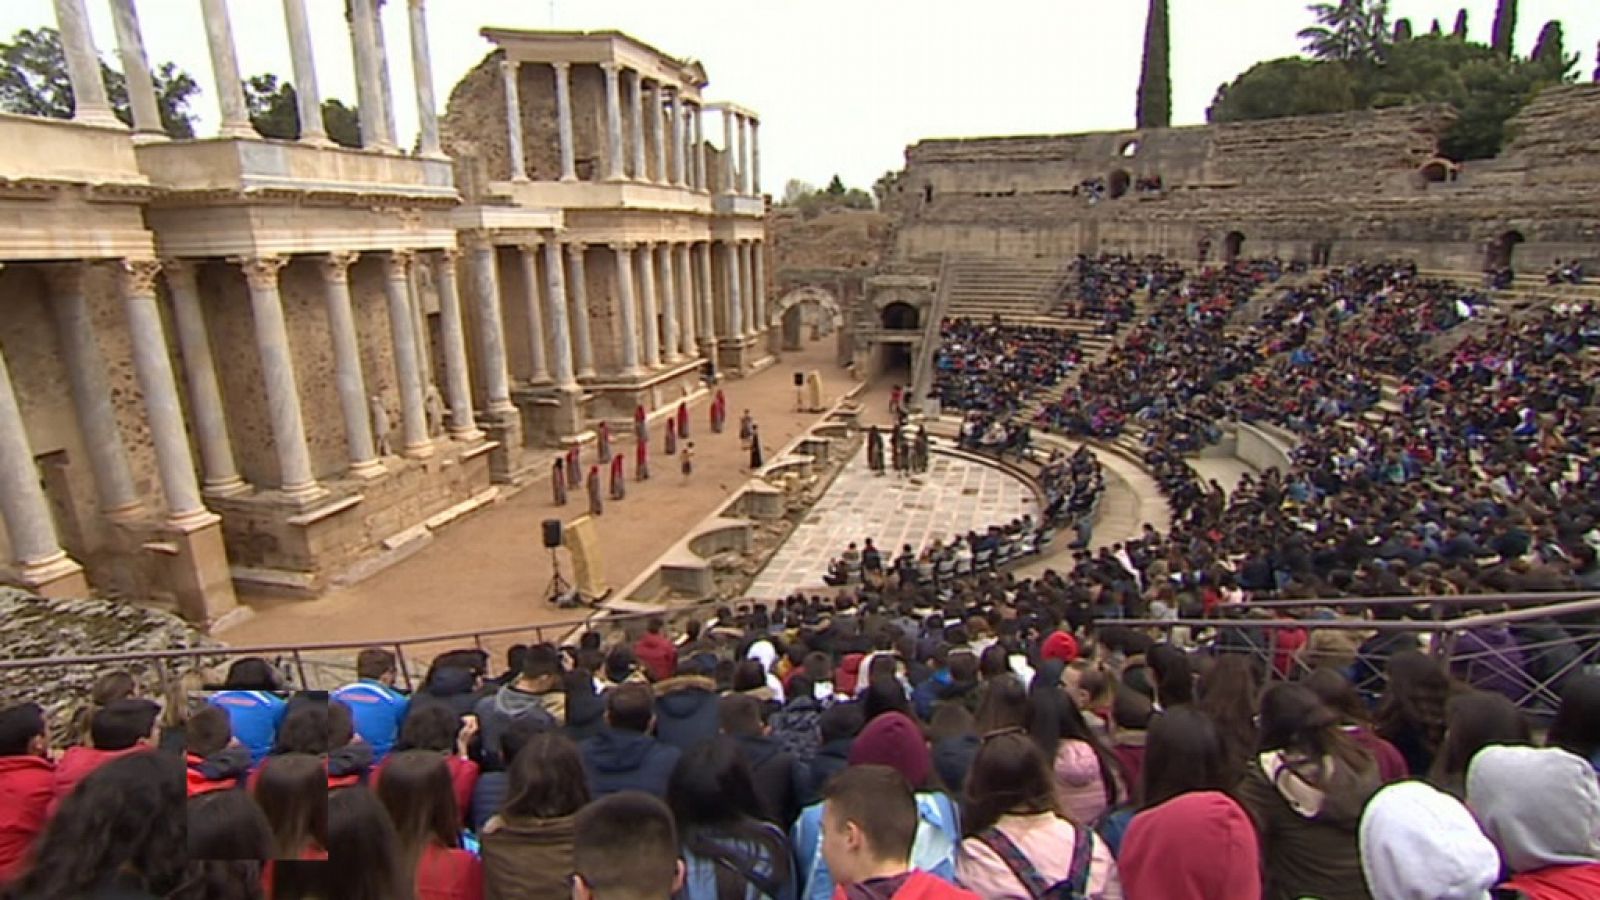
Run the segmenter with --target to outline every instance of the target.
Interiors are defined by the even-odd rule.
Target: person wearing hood
[[[626,790],[636,790],[664,798],[671,773],[681,755],[679,748],[659,741],[649,733],[654,725],[654,699],[650,688],[646,685],[626,684],[612,689],[607,695],[607,728],[581,744],[581,753],[590,793],[596,798]]]
[[[1457,799],[1421,781],[1403,781],[1385,787],[1372,797],[1360,819],[1359,840],[1363,873],[1375,900],[1488,900],[1499,875],[1498,853],[1467,809]]]
[[[1240,799],[1259,824],[1266,874],[1265,897],[1269,900],[1294,900],[1311,895],[1326,900],[1367,900],[1371,897],[1362,875],[1357,829],[1362,808],[1382,782],[1372,757],[1339,728],[1340,717],[1305,686],[1281,682],[1268,689],[1261,698],[1259,754],[1249,762],[1239,788]]]
[[[434,660],[425,678],[423,686],[414,699],[428,698],[445,703],[459,716],[471,715],[479,699],[486,665],[485,657],[478,651],[453,651]]]
[[[656,725],[656,734],[659,740],[684,752],[718,733],[718,695],[716,683],[705,671],[691,664],[680,674],[654,685]]]
[[[1126,900],[1261,900],[1258,836],[1247,812],[1227,794],[1215,791],[1189,791],[1135,815],[1123,840],[1118,865]]]
[[[250,751],[233,739],[228,714],[218,707],[206,706],[191,716],[186,724],[186,759],[187,793],[190,798],[217,790],[234,789],[248,772],[250,765]]]
[[[913,788],[918,819],[910,860],[912,868],[952,883],[955,879],[955,854],[961,837],[957,810],[951,799],[937,785],[930,751],[918,724],[902,712],[885,712],[873,718],[851,744],[848,767],[886,766],[895,770]],[[796,822],[791,835],[800,879],[802,900],[831,900],[836,886],[822,849],[823,802],[807,807]]]
[[[752,643],[746,652],[746,659],[759,662],[765,678],[765,686],[770,691],[772,700],[781,705],[786,697],[782,682],[772,670],[779,656],[777,649],[770,640],[762,639]]]
[[[509,772],[509,795],[502,809],[481,826],[485,900],[565,900],[573,895],[568,873],[572,872],[576,814],[591,800],[578,747],[557,732],[533,734],[515,755]],[[521,722],[508,735],[523,727]]]
[[[0,710],[0,889],[20,873],[28,854],[45,827],[54,789],[54,766],[49,757],[49,726],[42,709],[38,704],[26,703]]]
[[[860,702],[838,703],[823,712],[818,721],[821,744],[808,766],[807,775],[808,780],[802,792],[801,804],[808,806],[821,802],[823,788],[834,775],[848,767],[850,749],[856,737],[865,725],[864,715]]]
[[[730,695],[719,700],[718,711],[720,731],[733,739],[749,768],[755,792],[765,820],[781,827],[793,822],[799,812],[801,791],[808,780],[804,767],[771,736],[763,719],[762,703],[746,695]]]
[[[1600,791],[1588,761],[1563,749],[1489,746],[1474,756],[1467,772],[1467,803],[1488,837],[1497,847],[1509,878],[1500,886],[1518,891],[1531,900],[1589,900],[1600,895]]]
[[[675,674],[679,662],[677,645],[663,633],[665,626],[664,620],[658,616],[653,616],[648,620],[645,633],[633,646],[633,653],[653,682],[659,682],[671,677]]]
[[[498,758],[499,735],[513,720],[530,715],[547,721],[551,728],[565,725],[565,693],[562,682],[560,652],[549,643],[529,647],[523,656],[521,673],[518,678],[492,695],[479,701],[473,710],[479,722],[484,764],[490,767],[504,767],[504,762]]]

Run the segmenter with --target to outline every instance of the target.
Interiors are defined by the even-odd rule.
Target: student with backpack
[[[1115,862],[1108,847],[1089,828],[1076,825],[1063,816],[1057,801],[1053,775],[1041,749],[1021,729],[1010,729],[985,736],[968,777],[961,817],[965,836],[957,856],[957,881],[983,898],[1029,897],[1038,900],[1120,900],[1123,896]]]

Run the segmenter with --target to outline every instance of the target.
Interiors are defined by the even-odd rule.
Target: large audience
[[[1172,527],[1094,549],[1080,527],[1067,564],[1031,579],[1005,571],[994,557],[1025,554],[1048,526],[1083,518],[1104,484],[1091,453],[1052,457],[1042,472],[1061,508],[958,542],[991,563],[960,565],[961,549],[872,551],[875,576],[836,593],[717,608],[714,616],[510,649],[498,676],[477,648],[439,654],[415,691],[400,691],[395,657],[378,647],[360,653],[353,682],[330,694],[291,690],[270,660],[236,659],[220,684],[178,711],[142,696],[126,672],[105,673],[69,736],[52,735],[37,704],[0,709],[0,898],[554,899],[1016,898],[1177,899],[1600,898],[1600,677],[1592,669],[1594,616],[1453,620],[1449,640],[1390,623],[1455,615],[1427,598],[1487,593],[1469,612],[1499,612],[1498,593],[1600,588],[1600,475],[1593,460],[1600,311],[1575,302],[1499,317],[1480,293],[1423,278],[1407,263],[1342,266],[1296,287],[1278,286],[1282,264],[1252,261],[1192,273],[1158,258],[1080,260],[1085,310],[1100,316],[1142,290],[1147,306],[1103,361],[1077,371],[1052,334],[958,321],[946,323],[943,392],[990,431],[1031,424],[1078,436],[1131,438],[1172,505]],[[1238,420],[1293,436],[1292,465],[1246,477],[1232,490],[1201,482],[1185,459]],[[1019,395],[1057,384],[1063,391],[1032,423],[1015,423]],[[1147,627],[1122,620],[1183,620],[1183,627]]]

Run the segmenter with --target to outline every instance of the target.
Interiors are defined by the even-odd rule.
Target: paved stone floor
[[[798,588],[820,586],[830,560],[852,543],[870,538],[890,557],[906,543],[919,550],[935,539],[948,540],[952,535],[1007,522],[1026,513],[1037,516],[1039,509],[1030,487],[999,469],[936,453],[931,459],[929,472],[915,479],[872,474],[863,447],[754,581],[748,594],[756,598],[779,598]]]

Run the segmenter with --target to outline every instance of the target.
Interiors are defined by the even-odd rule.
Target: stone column
[[[742,299],[744,303],[745,335],[757,335],[764,325],[756,319],[755,294],[752,275],[751,244],[747,241],[740,241],[737,246]]]
[[[23,584],[53,596],[83,596],[88,590],[80,566],[69,557],[60,545],[49,505],[42,488],[41,481],[3,354],[0,352],[0,516],[4,521],[11,552],[19,570],[18,574]]]
[[[47,269],[50,296],[48,302],[55,321],[57,334],[73,397],[73,408],[93,474],[98,501],[102,513],[117,523],[139,519],[143,510],[133,479],[118,425],[102,357],[82,284],[83,270],[78,263],[69,263]]]
[[[751,194],[758,197],[762,195],[760,180],[759,138],[758,131],[759,121],[752,118],[749,122],[749,136],[750,146],[749,150],[750,168]]]
[[[749,125],[750,121],[747,116],[742,115],[738,117],[739,137],[739,193],[749,195],[753,193],[751,173],[751,133]]]
[[[728,338],[739,339],[746,333],[744,322],[744,307],[741,289],[741,261],[737,242],[723,242],[725,262],[726,292],[726,315]]]
[[[733,113],[725,107],[720,110],[722,116],[724,141],[723,150],[723,168],[725,177],[723,183],[722,193],[727,194],[737,193],[735,157],[735,134]]]
[[[112,111],[109,101],[83,0],[54,0],[57,26],[60,34],[74,100],[73,120],[79,123],[118,128],[123,127]]]
[[[607,127],[607,166],[606,179],[616,181],[625,179],[623,137],[619,75],[618,64],[611,62],[601,62],[600,66],[605,77]]]
[[[438,252],[435,270],[435,283],[438,292],[441,322],[441,340],[445,361],[446,398],[450,408],[449,434],[454,440],[472,443],[482,440],[483,434],[476,425],[472,403],[469,368],[465,342],[465,335],[455,268],[459,253],[452,248]]]
[[[357,86],[358,109],[363,147],[382,150],[395,150],[394,138],[387,128],[387,117],[383,105],[383,63],[378,47],[378,23],[374,0],[346,0],[351,34]]]
[[[754,241],[750,243],[751,280],[753,289],[753,302],[755,313],[756,331],[766,331],[769,327],[765,277],[764,242]]]
[[[615,257],[615,263],[621,336],[622,375],[631,377],[641,374],[638,340],[638,311],[636,307],[633,284],[634,278],[633,253],[634,245],[630,243],[614,243],[610,245]]]
[[[570,289],[571,312],[578,378],[591,378],[595,375],[588,308],[585,257],[585,244],[570,242],[565,245],[568,264],[570,271],[567,283]]]
[[[272,434],[280,470],[280,490],[287,497],[298,502],[308,502],[327,493],[314,479],[307,446],[291,346],[288,337],[279,289],[279,271],[288,262],[285,258],[268,256],[231,260],[241,265],[248,283]]]
[[[658,82],[652,82],[650,93],[649,112],[651,124],[651,136],[654,146],[654,176],[651,180],[659,184],[665,184],[669,182],[667,166],[667,152],[664,116],[665,112],[663,102],[663,86]]]
[[[371,430],[368,397],[361,364],[359,345],[348,281],[349,267],[360,258],[357,253],[332,253],[322,259],[320,266],[335,366],[335,378],[344,426],[351,473],[364,478],[376,477],[385,471],[378,459]]]
[[[77,414],[78,431],[83,432],[83,447],[94,473],[94,489],[103,513],[114,523],[137,519],[144,512],[138,491],[133,486],[133,469],[128,468],[128,454],[123,444],[106,372],[87,299],[83,295],[83,269],[75,262],[50,267],[46,273],[50,287],[50,310],[56,320],[56,337],[61,343],[61,357],[67,365],[67,380],[72,386],[72,407]]]
[[[549,315],[553,353],[553,379],[559,389],[574,389],[577,385],[574,373],[570,331],[567,314],[567,294],[561,250],[555,237],[552,233],[544,242],[543,247],[546,272],[546,307]]]
[[[215,80],[221,118],[218,134],[222,137],[253,137],[257,135],[248,114],[226,0],[201,0],[202,12]]]
[[[209,336],[206,328],[193,264],[171,258],[162,263],[173,307],[173,317],[183,361],[190,410],[203,469],[203,492],[212,497],[226,497],[241,494],[249,489],[238,473],[227,428],[225,410],[217,380]]]
[[[112,0],[111,8],[118,46],[129,97],[135,132],[142,135],[165,136],[134,0]]]
[[[471,255],[479,334],[478,339],[488,409],[491,414],[514,413],[516,409],[510,400],[508,375],[506,362],[504,329],[501,311],[495,247],[487,234],[468,234]]]
[[[631,78],[630,105],[631,116],[630,131],[632,155],[633,179],[637,181],[644,181],[647,177],[643,113],[643,77],[637,70],[630,70]]]
[[[712,243],[708,241],[697,244],[693,254],[696,258],[697,283],[695,287],[699,310],[700,336],[703,354],[709,358],[715,358],[716,327],[714,308],[714,284],[712,272]]]
[[[643,336],[644,364],[651,371],[660,367],[661,360],[655,261],[654,257],[655,247],[653,243],[647,242],[641,245],[638,257],[640,293],[640,324]]]
[[[704,137],[704,108],[696,104],[693,108],[692,130],[693,134],[694,148],[693,159],[695,170],[694,180],[696,189],[703,191],[709,191],[706,149]]]
[[[154,286],[161,269],[155,260],[124,261],[119,268],[119,284],[128,320],[135,374],[140,388],[170,522],[180,527],[194,526],[217,519],[203,504],[157,300]]]
[[[696,326],[697,312],[694,292],[692,286],[693,279],[691,257],[691,245],[684,243],[674,244],[673,251],[677,256],[675,270],[677,277],[676,292],[679,300],[680,312],[678,327],[679,337],[679,352],[685,358],[693,358],[696,354]]]
[[[686,169],[685,112],[682,89],[674,88],[670,96],[671,148],[671,183],[680,187],[686,187]]]
[[[396,373],[401,401],[403,440],[403,451],[406,456],[418,459],[430,457],[434,450],[428,431],[424,404],[422,381],[417,352],[417,337],[414,331],[409,296],[408,270],[412,255],[406,251],[390,251],[385,260],[385,284]]]
[[[537,268],[537,255],[540,251],[537,244],[522,245],[517,248],[523,277],[525,309],[528,323],[528,343],[530,359],[530,383],[539,384],[550,381],[550,376],[546,359],[545,336],[540,308],[540,289]]]
[[[559,61],[552,63],[555,80],[559,147],[561,171],[560,180],[568,182],[577,180],[575,169],[575,157],[570,84],[570,63]]]
[[[392,149],[399,151],[398,136],[389,62],[386,45],[386,33],[383,27],[381,15],[383,4],[388,0],[372,0],[374,7],[374,28],[376,57],[379,71],[379,85],[384,133],[388,146]]]
[[[310,26],[304,0],[283,0],[284,11],[289,39],[300,129],[300,140],[311,145],[327,147],[335,145],[327,136],[321,110],[322,100],[317,80]]]
[[[420,130],[419,155],[432,158],[443,157],[434,89],[428,33],[426,21],[425,0],[408,0],[409,18],[409,33]]]
[[[667,364],[678,363],[682,358],[678,351],[678,333],[677,312],[678,302],[677,281],[675,273],[674,245],[666,242],[657,248],[660,254],[659,267],[661,288],[662,358]]]
[[[521,63],[513,60],[501,60],[500,67],[504,89],[508,135],[508,148],[511,170],[510,175],[511,181],[524,182],[529,180],[526,168],[523,141],[523,125],[520,104],[519,87],[517,81]]]

